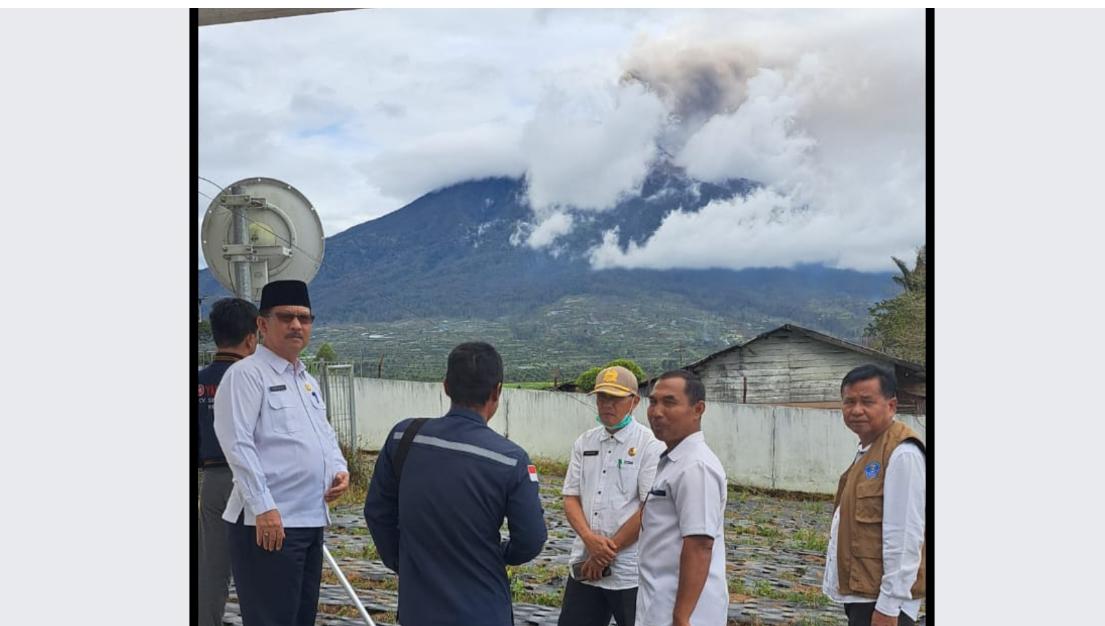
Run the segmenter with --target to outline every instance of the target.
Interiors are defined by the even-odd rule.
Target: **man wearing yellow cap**
[[[585,432],[575,441],[562,491],[566,517],[577,534],[570,558],[571,566],[560,613],[558,626],[607,626],[612,616],[619,626],[634,626],[638,578],[637,540],[640,528],[640,506],[653,482],[662,445],[648,428],[633,419],[632,413],[639,403],[638,379],[625,367],[613,366],[599,371],[594,389],[599,425]]]

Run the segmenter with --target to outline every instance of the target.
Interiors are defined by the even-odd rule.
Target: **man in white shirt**
[[[924,444],[913,430],[893,419],[897,404],[897,382],[893,371],[873,365],[862,365],[847,373],[841,385],[842,408],[845,424],[860,437],[858,450],[852,464],[841,477],[836,495],[827,551],[823,591],[831,600],[844,604],[849,626],[914,626],[925,594],[925,543],[926,473]]]
[[[319,386],[297,356],[308,346],[313,318],[305,282],[296,280],[270,282],[263,287],[258,325],[265,341],[252,355],[235,363],[227,370],[215,395],[214,424],[216,435],[233,475],[234,486],[222,518],[229,525],[228,548],[244,626],[314,626],[321,578],[323,528],[330,522],[328,503],[338,498],[349,486],[348,468],[327,417]]]
[[[639,403],[638,380],[630,370],[620,366],[612,366],[599,371],[592,393],[596,400],[599,426],[586,431],[574,443],[562,491],[566,518],[577,533],[570,557],[571,566],[557,626],[608,626],[612,615],[618,626],[634,626],[638,579],[637,541],[640,530],[640,506],[652,485],[658,459],[663,447],[648,428],[633,419],[632,413]]]
[[[661,375],[649,395],[648,418],[655,436],[668,447],[660,458],[654,483],[643,506],[639,547],[640,579],[636,618],[642,626],[723,626],[727,623],[729,596],[725,574],[724,517],[727,495],[727,479],[721,463],[705,442],[701,429],[701,419],[705,409],[705,390],[700,378],[685,370],[674,370]]]

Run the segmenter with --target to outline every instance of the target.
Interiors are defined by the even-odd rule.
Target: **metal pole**
[[[358,443],[356,427],[355,396],[355,389],[354,385],[355,381],[353,366],[351,364],[348,379],[348,412],[350,419],[351,454],[358,455]]]
[[[237,292],[236,296],[253,303],[251,279],[251,265],[249,260],[237,260],[233,262],[234,268],[234,283]],[[246,208],[245,204],[239,204],[232,209],[233,219],[231,223],[231,244],[249,244],[249,234]],[[242,186],[235,185],[230,188],[230,194],[237,196],[242,194]]]
[[[354,590],[340,569],[337,563],[328,550],[323,544],[323,553],[330,566],[354,603],[364,620],[368,626],[376,626]]]

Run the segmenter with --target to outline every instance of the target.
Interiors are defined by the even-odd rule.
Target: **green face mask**
[[[596,416],[596,421],[601,425],[610,430],[619,430],[629,424],[633,419],[632,414],[627,414],[620,422],[612,426],[606,426],[602,421],[600,416]]]

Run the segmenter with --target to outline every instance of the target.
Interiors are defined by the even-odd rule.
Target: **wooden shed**
[[[871,363],[894,369],[898,382],[898,412],[905,414],[926,415],[926,371],[923,366],[896,358],[880,352],[791,324],[787,324],[757,336],[743,343],[708,356],[683,368],[696,373],[704,382],[708,401],[756,404],[772,404],[816,408],[840,408],[840,383],[846,373],[856,366]]]

